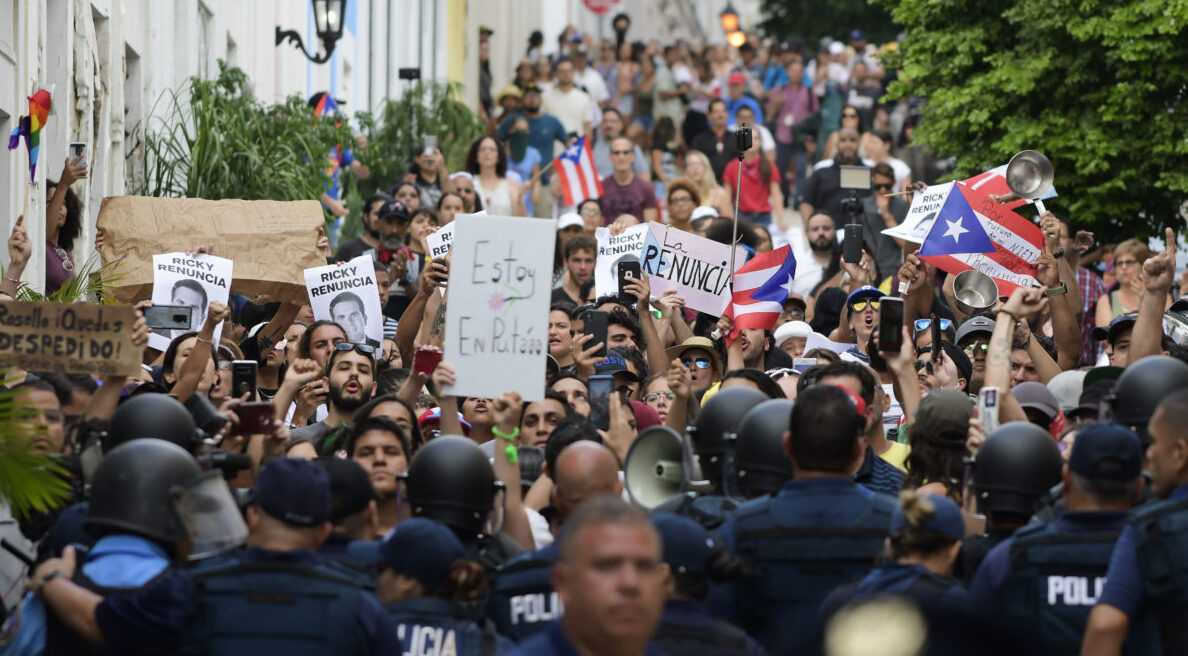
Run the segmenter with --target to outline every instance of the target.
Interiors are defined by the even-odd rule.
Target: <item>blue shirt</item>
[[[527,146],[524,158],[518,162],[511,161],[509,156],[508,164],[509,170],[513,170],[521,176],[521,186],[530,180],[535,166],[543,164],[543,159],[539,150],[532,146]],[[531,194],[525,192],[523,200],[527,216],[532,216],[533,210],[533,205],[531,199]]]
[[[1139,538],[1135,531],[1133,524],[1127,523],[1115,546],[1107,574],[1106,583],[1098,603],[1110,605],[1124,613],[1132,620],[1141,608],[1143,600],[1143,578],[1138,564],[1137,553]],[[1178,501],[1188,499],[1188,483],[1174,489],[1169,498]]]
[[[738,108],[742,106],[748,106],[753,110],[756,124],[764,124],[764,117],[760,103],[756,99],[745,95],[737,100],[732,100],[728,98],[723,99],[728,112],[728,124],[736,124],[736,113]]]
[[[529,145],[539,151],[542,161],[549,162],[554,158],[554,142],[558,141],[564,144],[568,139],[568,134],[559,120],[554,116],[542,113],[533,119],[524,114],[517,113],[505,119],[496,130],[496,135],[501,139],[506,140],[510,129],[516,119],[522,115],[529,121]],[[540,181],[546,185],[549,181],[547,174],[541,176]]]
[[[859,470],[854,476],[855,481],[874,492],[893,496],[897,495],[902,487],[905,476],[903,471],[874,454],[873,448],[867,445],[864,461]]]
[[[512,651],[507,652],[507,656],[578,656],[578,652],[563,631],[559,621],[554,621],[548,630],[538,634],[520,643]],[[646,652],[648,656],[664,656],[655,646],[649,643]]]
[[[692,599],[669,599],[665,605],[660,624],[682,625],[705,628],[715,625],[719,620],[711,615],[702,602]],[[767,656],[768,652],[753,638],[743,632],[741,628],[733,627],[742,635],[746,635],[748,648],[745,656]]]
[[[135,589],[157,576],[169,566],[171,560],[162,548],[148,540],[130,535],[114,535],[101,538],[90,550],[82,567],[82,573],[97,585],[107,588]],[[46,609],[44,601],[29,592],[20,611],[19,625],[11,643],[4,647],[0,647],[0,654],[39,654],[44,651],[46,639]]]

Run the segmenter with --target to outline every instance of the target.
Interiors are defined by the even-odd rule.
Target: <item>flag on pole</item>
[[[565,205],[573,207],[590,198],[599,198],[603,191],[595,166],[591,149],[587,147],[586,137],[583,136],[563,151],[553,162],[562,187]]]
[[[727,337],[727,342],[733,342],[741,328],[771,330],[783,310],[783,304],[791,293],[797,261],[792,254],[790,244],[757,256],[734,271],[732,301],[723,314],[734,322],[734,328]]]
[[[35,172],[39,154],[40,132],[47,122],[49,113],[51,109],[51,95],[49,91],[41,89],[28,98],[30,115],[20,117],[17,127],[11,132],[8,146],[9,150],[15,150],[19,145],[20,139],[23,135],[28,151],[31,183],[35,181]]]
[[[921,259],[934,264],[942,270],[954,275],[969,270],[979,270],[997,281],[1000,296],[1007,296],[1018,286],[1030,287],[1038,284],[1034,277],[1036,271],[1033,263],[1043,251],[1043,238],[1039,227],[988,197],[987,193],[956,183],[939,210],[918,254]]]

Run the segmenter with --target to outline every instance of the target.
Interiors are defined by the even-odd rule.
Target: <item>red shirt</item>
[[[778,181],[776,166],[772,163],[766,180],[760,180],[760,156],[748,161],[743,162],[741,185],[741,192],[739,196],[739,211],[753,213],[770,213],[772,209],[770,202],[770,187],[772,183]],[[737,159],[732,159],[725,170],[722,177],[722,183],[732,188],[738,184],[738,169],[739,163]]]

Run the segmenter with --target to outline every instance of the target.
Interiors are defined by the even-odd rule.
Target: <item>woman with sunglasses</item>
[[[822,161],[831,160],[836,153],[838,134],[842,128],[852,128],[860,134],[859,143],[863,142],[862,137],[863,131],[861,117],[858,109],[852,105],[845,105],[842,110],[839,129],[830,134],[825,146]],[[814,167],[814,171],[820,166],[820,161],[817,166]]]
[[[666,349],[666,357],[669,362],[676,358],[691,373],[690,389],[693,394],[698,394],[706,390],[723,375],[720,357],[714,349],[713,342],[705,337],[689,337],[680,344]]]

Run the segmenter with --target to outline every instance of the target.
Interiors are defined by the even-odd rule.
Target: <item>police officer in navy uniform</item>
[[[669,579],[663,615],[652,642],[668,656],[694,655],[699,656],[764,656],[767,652],[757,642],[738,627],[712,617],[703,603],[708,594],[710,579],[734,578],[741,570],[741,560],[719,548],[704,527],[690,518],[666,511],[652,514],[652,521],[661,536],[664,560],[669,566]]]
[[[330,531],[330,492],[324,469],[301,459],[275,459],[261,468],[247,513],[248,548],[232,560],[220,560],[193,570],[171,569],[151,585],[130,596],[102,596],[71,582],[76,558],[73,549],[66,549],[62,558],[45,561],[33,575],[32,586],[71,630],[96,643],[104,643],[112,653],[279,654],[362,654],[399,652],[401,643],[377,599],[315,553]],[[191,484],[173,490],[175,511],[197,529],[190,537],[216,545],[230,523],[243,521],[220,474],[210,471]]]
[[[794,402],[787,399],[770,399],[755,406],[746,414],[739,426],[734,455],[737,491],[745,499],[777,493],[792,476],[791,464],[783,446],[783,436],[789,429],[792,410]]]
[[[1158,640],[1164,654],[1188,654],[1188,390],[1182,387],[1162,399],[1145,427],[1151,442],[1146,451],[1146,466],[1151,478],[1152,493],[1159,498],[1133,509],[1112,554],[1104,589],[1091,613],[1081,654],[1120,654],[1125,641],[1130,652],[1161,653],[1151,642]]]
[[[749,561],[749,571],[736,582],[725,586],[723,616],[734,621],[772,653],[787,653],[812,641],[819,627],[819,608],[826,595],[837,586],[868,574],[883,546],[896,504],[894,497],[878,494],[856,483],[850,476],[866,456],[865,419],[851,393],[834,386],[818,385],[799,393],[791,418],[791,431],[783,438],[793,469],[793,476],[775,496],[757,498],[740,505],[717,532],[727,549]]]
[[[332,532],[318,550],[321,555],[352,568],[359,568],[361,564],[354,560],[348,552],[348,547],[354,540],[369,539],[375,534],[376,518],[376,495],[368,474],[359,464],[351,460],[329,456],[316,458],[314,462],[326,470],[331,494],[331,509],[330,520],[333,526]]]
[[[1035,637],[1049,654],[1078,654],[1090,610],[1100,594],[1114,545],[1125,524],[1127,511],[1138,501],[1142,488],[1141,474],[1142,456],[1138,436],[1117,423],[1094,423],[1078,431],[1062,478],[1066,511],[1053,522],[1031,525],[1018,530],[1013,537],[993,548],[978,568],[970,592],[977,606],[994,616],[1006,618],[1019,631]]]
[[[380,542],[364,541],[352,543],[348,550],[356,560],[381,566],[377,584],[379,598],[394,621],[406,654],[454,654],[458,656],[488,656],[501,653],[511,646],[511,642],[497,634],[489,622],[481,628],[458,602],[476,599],[486,593],[487,573],[481,565],[468,559],[467,551],[452,531],[443,524],[425,518],[411,518],[402,522]]]
[[[559,555],[557,542],[540,549],[514,557],[499,569],[487,604],[487,614],[500,632],[518,642],[548,628],[551,622],[560,618],[563,611],[559,597],[552,584],[552,569]],[[558,456],[553,468],[554,485],[551,493],[556,516],[555,526],[562,531],[567,519],[586,501],[601,496],[621,496],[622,490],[617,459],[607,447],[591,441],[582,440],[565,447]]]

